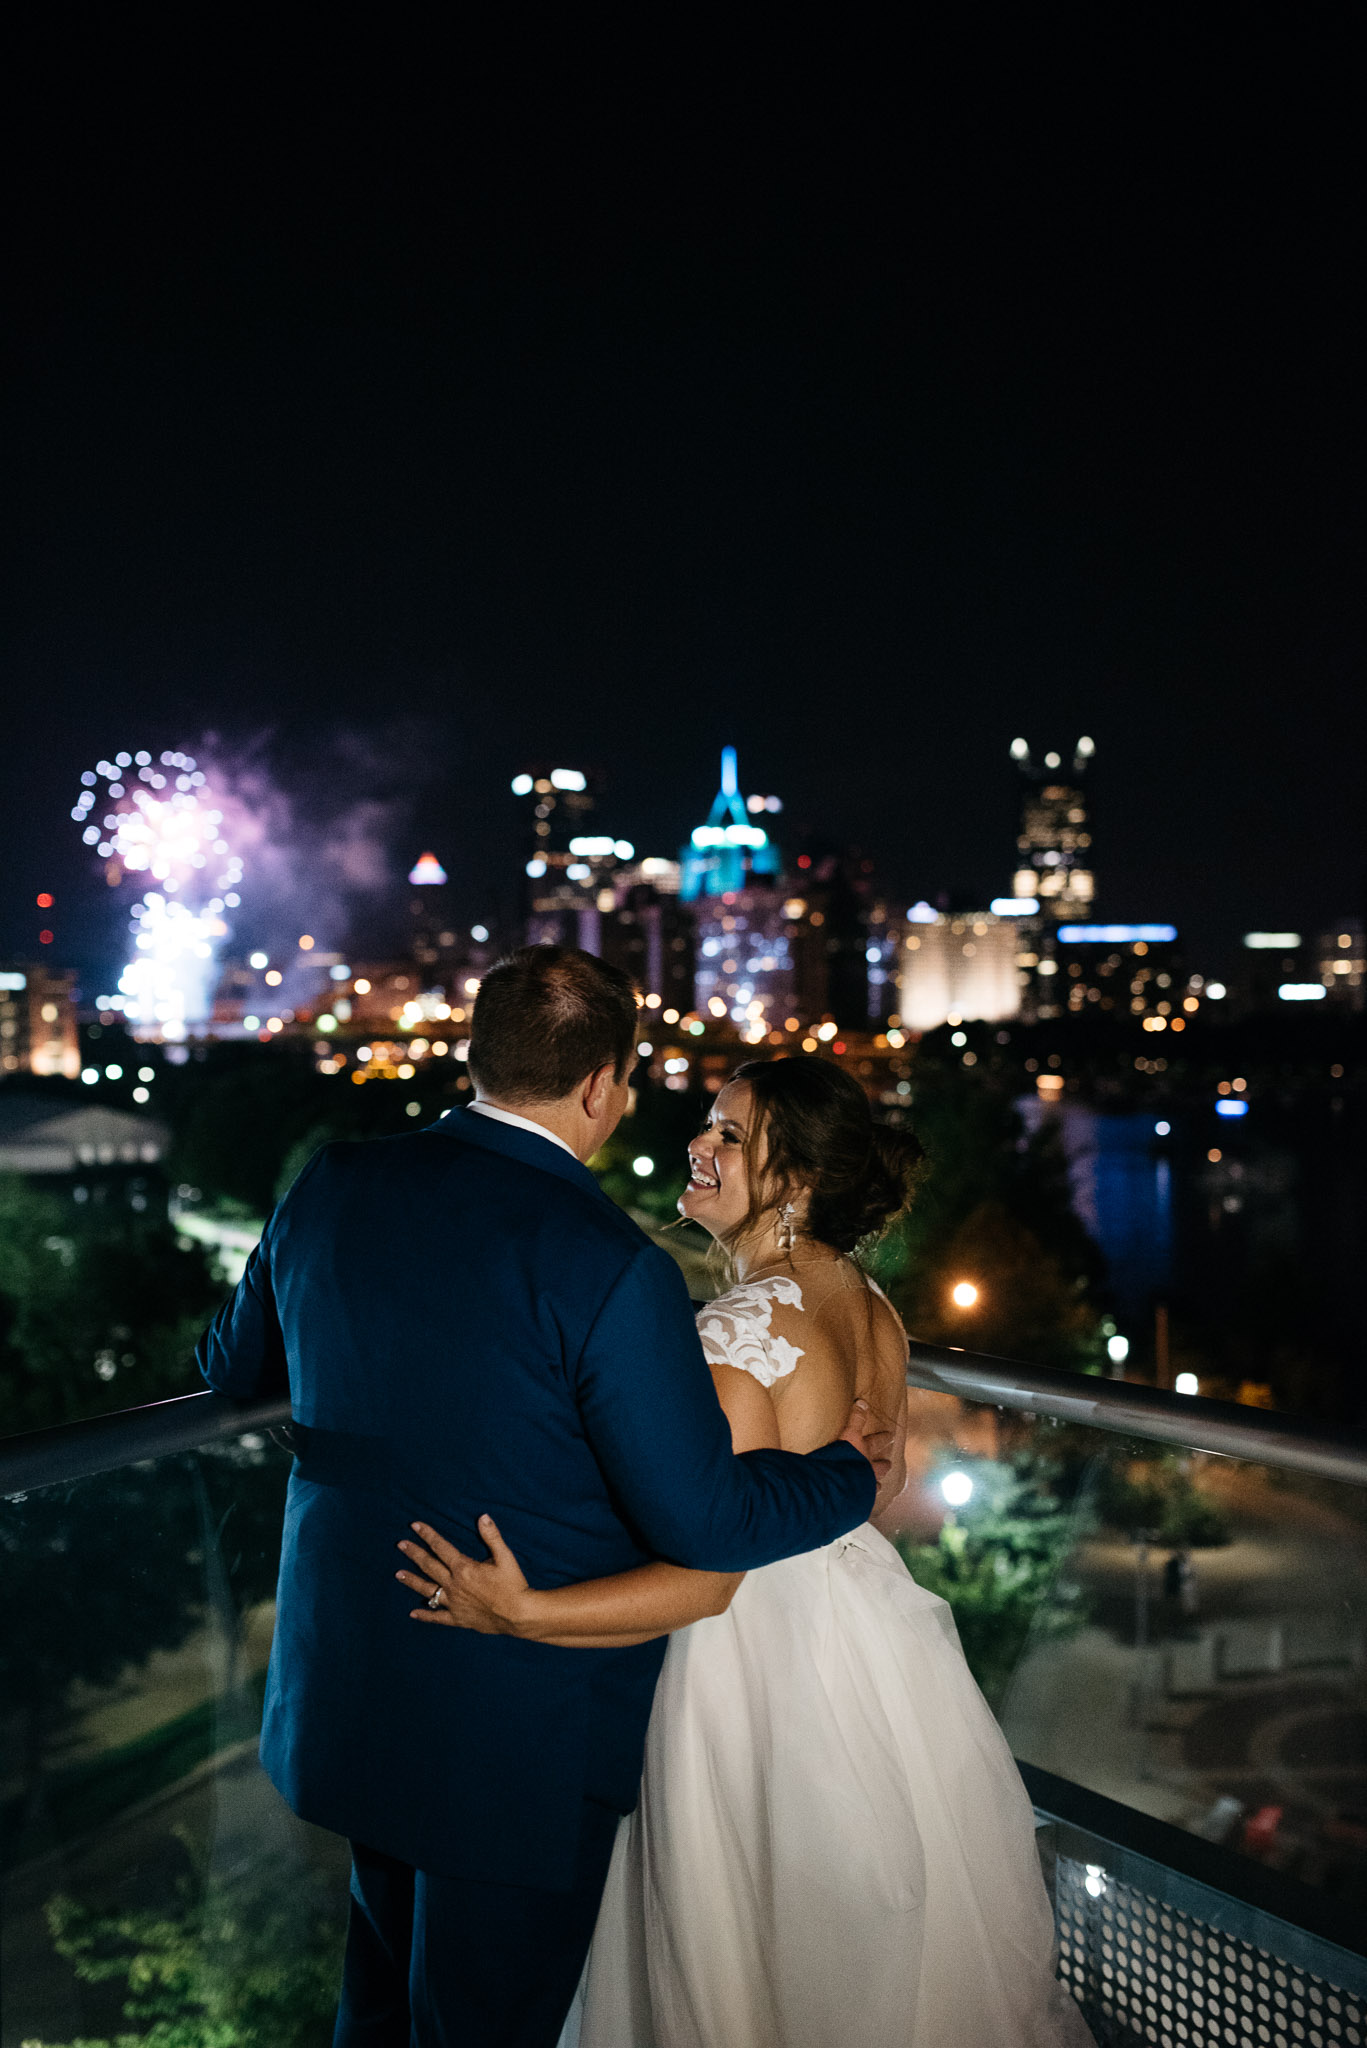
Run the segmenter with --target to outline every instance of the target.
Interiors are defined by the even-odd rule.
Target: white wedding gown
[[[964,1661],[948,1605],[916,1585],[894,1548],[867,1524],[832,1544],[749,1573],[726,1614],[701,1621],[671,1638],[650,1722],[640,1805],[621,1825],[587,1968],[560,2048],[1090,2048],[1093,2036],[1055,1975],[1053,1918],[1038,1866],[1031,1808],[1005,1741]],[[776,1278],[736,1288],[699,1315],[705,1350],[771,1383],[795,1367],[802,1353],[769,1331],[771,1302],[802,1306],[795,1280]]]

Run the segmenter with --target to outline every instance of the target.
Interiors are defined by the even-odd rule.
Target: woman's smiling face
[[[755,1110],[752,1090],[745,1081],[728,1083],[717,1095],[706,1127],[689,1145],[690,1180],[677,1205],[681,1214],[703,1226],[714,1238],[726,1239],[745,1222],[750,1206],[750,1180],[746,1152],[747,1137]],[[762,1173],[766,1148],[761,1135],[756,1166]]]

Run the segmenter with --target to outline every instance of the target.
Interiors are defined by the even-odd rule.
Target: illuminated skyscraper
[[[1079,738],[1067,769],[1060,754],[1049,751],[1037,765],[1024,738],[1013,739],[1010,752],[1027,784],[1017,841],[1018,865],[1013,879],[1016,898],[1036,898],[1045,916],[1055,922],[1088,916],[1094,897],[1094,882],[1083,780],[1096,749],[1091,737]]]
[[[527,942],[573,945],[597,955],[602,951],[601,920],[615,909],[614,880],[622,864],[636,858],[632,843],[591,831],[594,800],[587,775],[581,770],[558,767],[523,772],[512,778],[512,794],[530,802],[531,818],[523,849]]]
[[[777,799],[751,799],[749,805],[739,794],[736,749],[728,745],[721,753],[721,785],[705,824],[695,828],[681,856],[683,872],[681,894],[686,902],[703,897],[719,897],[745,889],[754,880],[777,887],[781,868],[780,855],[763,826],[752,820],[751,807],[757,820],[761,801],[766,809],[778,809]]]

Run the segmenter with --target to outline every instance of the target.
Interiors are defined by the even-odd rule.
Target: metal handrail
[[[1367,1434],[1280,1412],[1193,1396],[912,1341],[907,1372],[907,1384],[976,1402],[1314,1475],[1367,1487]]]
[[[0,1499],[63,1484],[290,1423],[291,1405],[288,1396],[244,1403],[207,1390],[127,1410],[0,1439]]]
[[[907,1384],[971,1401],[1359,1485],[1367,1487],[1367,1435],[1305,1418],[964,1351],[912,1342]],[[65,1483],[290,1422],[288,1398],[242,1403],[206,1391],[79,1422],[0,1439],[0,1498]]]

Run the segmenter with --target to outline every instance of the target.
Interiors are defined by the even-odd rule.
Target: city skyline
[[[915,105],[866,66],[855,97],[797,97],[767,72],[730,94],[662,81],[658,122],[599,81],[571,106],[549,76],[518,88],[480,68],[331,109],[305,88],[258,105],[263,86],[206,83],[180,108],[139,79],[116,96],[66,48],[37,69],[15,141],[62,177],[30,179],[10,227],[11,365],[0,398],[14,515],[0,653],[9,701],[9,846],[0,951],[23,950],[40,890],[73,919],[80,869],[64,823],[73,773],[116,746],[261,754],[288,789],[303,757],[335,743],[360,798],[402,761],[414,846],[454,845],[453,885],[471,922],[495,907],[511,816],[504,777],[529,757],[578,759],[603,774],[621,836],[664,854],[683,841],[723,743],[785,801],[787,825],[863,843],[896,890],[939,885],[984,901],[1016,818],[1002,747],[1096,739],[1097,859],[1109,917],[1176,919],[1204,951],[1242,929],[1320,927],[1362,911],[1364,864],[1352,761],[1362,721],[1360,323],[1348,265],[1362,189],[1347,61],[1249,29],[1238,61],[1187,23],[1176,40],[1087,74],[1070,38],[1061,70],[1040,46],[985,94],[981,50]],[[254,107],[250,164],[240,152],[242,107]]]
[[[733,1029],[746,1044],[808,1049],[846,1038],[894,1063],[902,1045],[948,1024],[1044,1024],[1093,1012],[1177,1038],[1214,1006],[1245,1015],[1315,998],[1361,1011],[1366,970],[1362,921],[1324,933],[1246,931],[1229,989],[1168,922],[1099,920],[1089,780],[1097,749],[1090,734],[1040,754],[1019,734],[1010,743],[1020,810],[1006,893],[985,901],[900,899],[869,859],[808,835],[778,840],[785,803],[776,793],[746,792],[735,746],[721,748],[719,791],[674,858],[647,854],[603,827],[601,778],[580,767],[537,763],[508,781],[522,810],[516,911],[506,925],[464,924],[445,861],[432,849],[401,859],[384,898],[393,912],[401,876],[407,899],[378,946],[353,946],[342,915],[264,946],[253,922],[250,866],[234,848],[251,844],[268,877],[280,857],[254,816],[184,753],[123,750],[84,773],[72,817],[108,888],[134,887],[127,964],[89,988],[50,928],[39,935],[49,949],[25,970],[0,972],[0,1072],[85,1078],[78,1025],[125,1023],[136,1039],[175,1047],[187,1040],[314,1036],[320,1073],[344,1072],[350,1054],[370,1072],[412,1073],[411,1057],[451,1052],[484,969],[499,953],[524,942],[577,945],[626,969],[652,1022],[683,1032]],[[52,895],[34,903],[40,918],[57,918]]]

